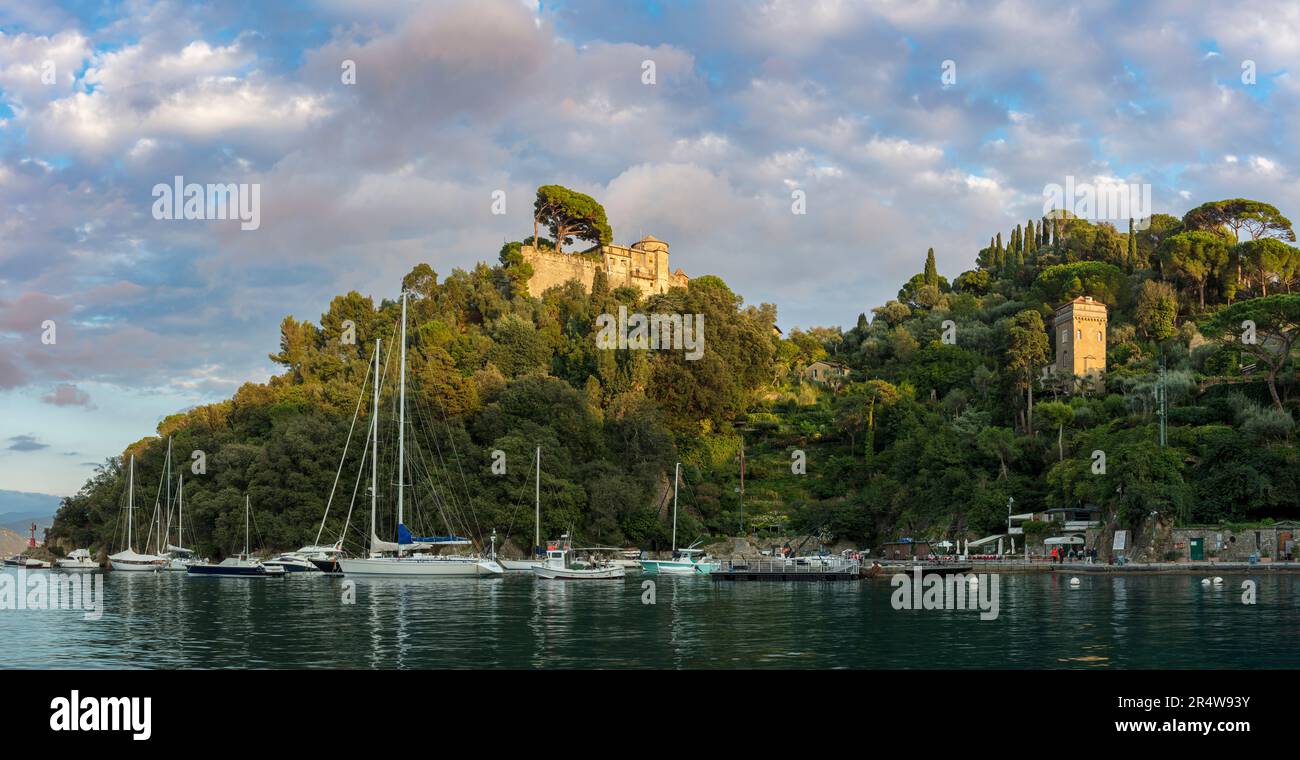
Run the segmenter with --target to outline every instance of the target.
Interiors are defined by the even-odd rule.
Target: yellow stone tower
[[[1104,373],[1106,365],[1106,341],[1108,317],[1107,307],[1090,296],[1081,296],[1059,307],[1056,312],[1054,324],[1057,341],[1055,370],[1060,373],[1067,373],[1079,377],[1097,377]]]

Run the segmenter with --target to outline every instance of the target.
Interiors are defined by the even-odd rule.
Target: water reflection
[[[642,604],[642,575],[632,574],[622,582],[539,581],[524,573],[493,579],[340,579],[311,575],[272,579],[190,578],[180,573],[150,574],[111,573],[104,579],[105,609],[100,621],[86,621],[79,610],[0,611],[0,667],[237,668],[337,668],[840,667],[967,668],[1300,667],[1300,651],[1291,645],[1300,629],[1300,581],[1286,573],[1228,576],[1221,585],[1202,586],[1199,575],[1079,575],[1080,585],[1071,588],[1068,575],[1002,575],[999,618],[982,622],[974,610],[893,610],[888,582],[824,584],[722,584],[690,576],[655,576],[656,604]],[[1257,605],[1242,605],[1242,582],[1255,581]],[[355,586],[355,604],[343,604],[347,584]]]

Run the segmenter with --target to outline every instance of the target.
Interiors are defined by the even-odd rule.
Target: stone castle
[[[668,244],[648,235],[629,247],[615,244],[600,246],[598,261],[594,256],[559,253],[552,250],[539,250],[529,245],[522,246],[521,251],[524,260],[532,266],[533,274],[528,283],[530,295],[539,296],[547,289],[575,279],[590,293],[596,271],[600,269],[606,273],[610,288],[627,287],[638,288],[643,296],[666,293],[671,287],[685,287],[689,279],[680,268],[675,272],[670,272]]]
[[[1078,377],[1096,377],[1104,373],[1106,366],[1106,341],[1108,317],[1107,307],[1090,296],[1081,296],[1059,307],[1056,312],[1054,322],[1057,339],[1057,354],[1054,371]]]

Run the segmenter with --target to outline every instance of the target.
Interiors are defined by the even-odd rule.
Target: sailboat
[[[720,564],[711,560],[702,550],[696,548],[697,542],[684,549],[678,550],[676,544],[677,522],[678,485],[680,470],[680,462],[675,465],[674,483],[672,544],[673,548],[672,560],[661,560],[641,559],[640,564],[645,574],[708,574],[720,568]]]
[[[240,577],[283,577],[285,573],[284,567],[266,567],[258,560],[251,558],[249,547],[249,519],[251,508],[248,496],[246,494],[245,527],[245,544],[243,553],[234,557],[228,557],[218,564],[192,564],[187,566],[187,572],[192,575]]]
[[[337,565],[346,576],[455,577],[499,576],[505,571],[494,559],[468,556],[416,554],[448,545],[461,545],[469,542],[456,536],[422,540],[414,539],[404,522],[406,375],[406,346],[407,292],[402,292],[399,387],[399,419],[397,473],[397,540],[393,542],[380,539],[376,532],[376,514],[379,483],[378,474],[378,453],[379,375],[380,341],[376,340],[372,420],[370,548],[368,557],[338,557]]]
[[[535,501],[535,537],[532,552],[536,553],[540,551],[541,544],[540,539],[540,465],[541,447],[539,446],[536,452]],[[531,558],[520,560],[501,559],[500,562],[506,571],[530,571],[534,568],[545,564],[543,560]]]
[[[208,564],[206,559],[198,559],[194,557],[194,552],[183,545],[183,473],[178,476],[178,483],[177,504],[178,508],[177,529],[177,544],[171,544],[169,538],[171,529],[167,530],[168,537],[167,550],[168,563],[164,569],[172,571],[186,571],[191,564]]]
[[[126,549],[115,554],[109,556],[110,566],[114,571],[156,571],[162,568],[167,562],[166,558],[153,554],[142,554],[135,552],[133,548],[134,496],[134,455],[131,455],[129,467],[129,478],[126,541]]]

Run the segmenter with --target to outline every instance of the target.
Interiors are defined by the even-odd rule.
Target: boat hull
[[[188,574],[192,576],[235,577],[265,578],[274,577],[283,577],[285,573],[281,571],[271,571],[264,567],[258,566],[233,566],[211,565],[192,565],[187,568]]]
[[[93,561],[87,562],[60,560],[55,563],[56,569],[65,572],[87,572],[100,570],[100,566]]]
[[[543,564],[541,560],[507,560],[503,559],[498,561],[506,571],[517,571],[528,572],[537,567]]]
[[[125,572],[155,572],[164,569],[164,560],[151,560],[147,561],[131,560],[115,560],[110,557],[110,566],[114,571]]]
[[[617,580],[625,577],[625,569],[619,566],[613,566],[595,569],[584,569],[572,568],[560,569],[541,566],[531,569],[537,578],[549,580]]]
[[[338,564],[345,576],[406,577],[488,577],[501,575],[505,570],[494,560],[420,558],[416,557],[373,557],[369,558],[343,558],[338,560]]]
[[[342,575],[343,572],[337,559],[332,558],[326,559],[313,559],[309,560],[318,570],[327,575]]]
[[[705,562],[691,562],[667,560],[640,560],[641,569],[647,574],[684,575],[707,575],[721,566],[717,563]]]

